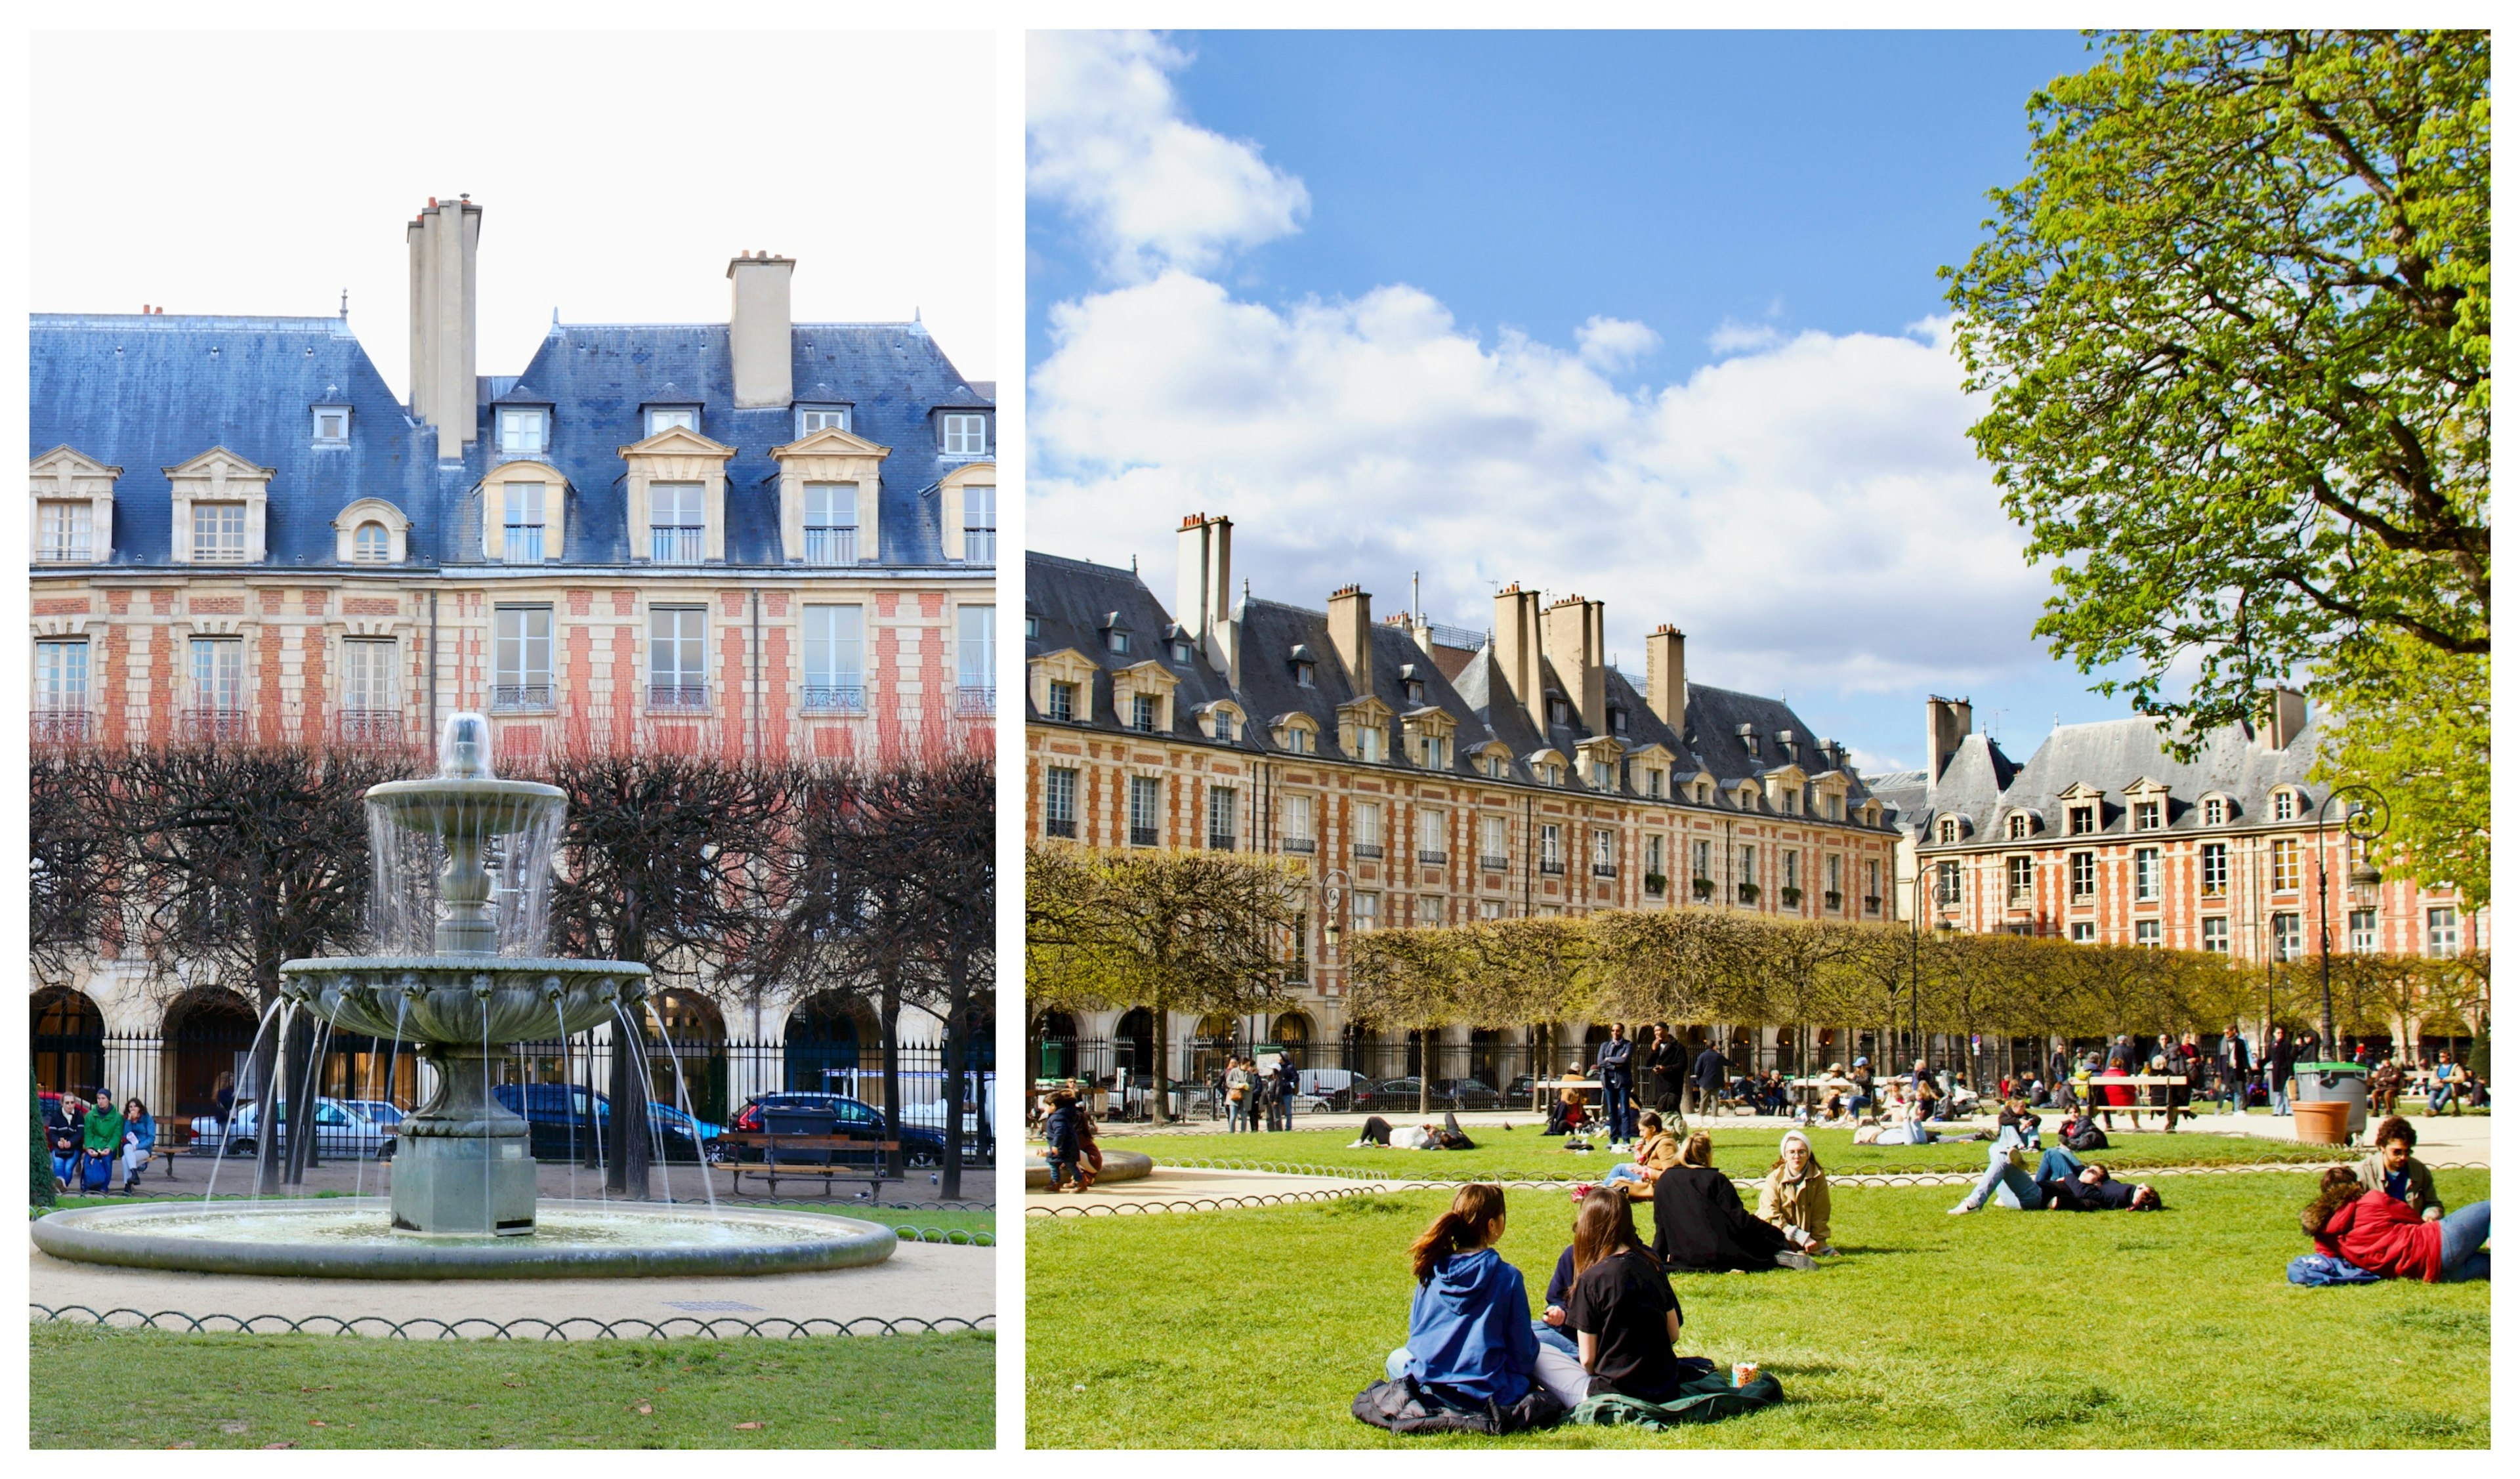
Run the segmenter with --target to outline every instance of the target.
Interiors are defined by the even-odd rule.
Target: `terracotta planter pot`
[[[2295,1101],[2293,1108],[2297,1142],[2307,1143],[2340,1145],[2351,1143],[2348,1126],[2349,1104],[2343,1101]]]

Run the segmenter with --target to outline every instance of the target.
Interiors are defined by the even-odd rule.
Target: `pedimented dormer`
[[[1083,724],[1091,721],[1097,663],[1071,647],[1028,660],[1029,695],[1035,711],[1046,719]]]
[[[1457,724],[1455,717],[1439,706],[1427,705],[1410,710],[1401,716],[1405,743],[1410,763],[1421,769],[1449,771],[1454,754],[1454,740]]]
[[[1786,764],[1767,770],[1761,777],[1766,802],[1778,815],[1807,815],[1808,775],[1798,764]]]
[[[687,426],[669,424],[652,435],[616,450],[625,463],[630,551],[634,561],[664,565],[693,565],[725,560],[725,467],[736,451]]]
[[[1576,746],[1583,784],[1597,791],[1615,793],[1619,786],[1625,747],[1615,739],[1603,734],[1579,741]]]
[[[170,557],[175,563],[254,564],[267,559],[266,529],[268,485],[276,470],[252,464],[222,447],[214,447],[181,464],[161,469],[170,485]]]
[[[1810,784],[1813,815],[1823,820],[1842,822],[1848,820],[1848,798],[1851,787],[1849,773],[1841,769],[1832,769],[1822,774]]]
[[[1158,660],[1149,659],[1115,671],[1112,676],[1115,715],[1122,728],[1144,733],[1171,734],[1175,725],[1174,695],[1181,680]]]
[[[2064,833],[2068,837],[2098,834],[2106,826],[2108,818],[2106,793],[2088,782],[2077,782],[2059,793]]]
[[[769,451],[780,470],[780,522],[783,557],[789,562],[813,565],[852,565],[878,560],[880,465],[892,450],[831,425]]]
[[[105,562],[112,558],[114,488],[122,469],[102,464],[63,444],[37,457],[30,462],[30,529],[33,535],[32,559],[36,563],[74,564]]]
[[[1343,752],[1362,763],[1378,763],[1388,759],[1387,748],[1392,709],[1369,693],[1340,705],[1337,710],[1339,746]]]
[[[1631,769],[1636,788],[1640,794],[1654,800],[1672,799],[1677,796],[1670,774],[1675,755],[1669,748],[1654,741],[1631,752],[1626,756],[1626,763]]]
[[[2166,829],[2170,823],[2171,798],[2169,788],[2164,783],[2147,777],[2139,777],[2123,788],[2130,821],[2130,830],[2138,832],[2157,831]]]

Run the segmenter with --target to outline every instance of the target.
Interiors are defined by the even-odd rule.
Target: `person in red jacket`
[[[2463,1207],[2435,1222],[2426,1222],[2406,1203],[2382,1190],[2362,1189],[2350,1167],[2333,1167],[2324,1175],[2319,1194],[2303,1213],[2304,1228],[2323,1253],[2386,1277],[2418,1278],[2430,1283],[2490,1279],[2490,1253],[2482,1248],[2491,1236],[2490,1199]]]

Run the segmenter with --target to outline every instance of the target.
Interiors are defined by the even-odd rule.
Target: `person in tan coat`
[[[1780,1143],[1778,1157],[1762,1183],[1757,1216],[1762,1220],[1780,1229],[1798,1248],[1815,1255],[1833,1255],[1836,1251],[1828,1242],[1830,1200],[1827,1180],[1807,1138],[1799,1131],[1787,1131]]]
[[[1650,1199],[1652,1184],[1662,1171],[1679,1161],[1682,1147],[1679,1138],[1665,1127],[1662,1117],[1657,1111],[1645,1110],[1640,1116],[1640,1139],[1633,1160],[1614,1166],[1604,1178],[1602,1186],[1624,1184],[1628,1194],[1634,1199]]]

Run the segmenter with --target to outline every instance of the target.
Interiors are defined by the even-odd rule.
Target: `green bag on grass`
[[[1728,1369],[1684,1382],[1680,1395],[1666,1403],[1649,1403],[1615,1393],[1590,1397],[1573,1409],[1564,1421],[1571,1425],[1616,1425],[1632,1423],[1655,1429],[1720,1420],[1784,1401],[1780,1383],[1764,1371],[1743,1387],[1732,1387]]]

